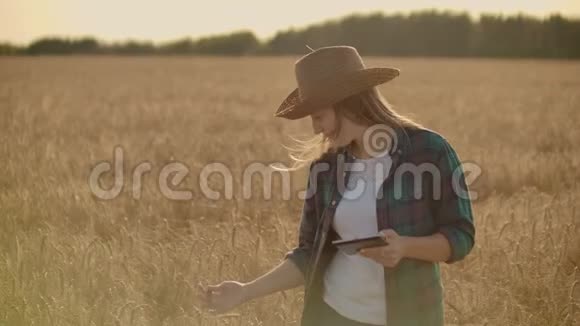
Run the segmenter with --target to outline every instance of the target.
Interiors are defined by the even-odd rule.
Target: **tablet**
[[[349,255],[353,255],[357,253],[359,249],[365,248],[376,247],[388,245],[382,236],[373,236],[371,237],[362,238],[347,240],[338,240],[332,241],[332,244],[336,246],[340,250],[344,252]]]

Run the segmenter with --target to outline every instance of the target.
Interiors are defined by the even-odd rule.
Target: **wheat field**
[[[272,117],[274,110],[295,85],[293,70],[294,57],[26,57],[0,58],[0,325],[299,325],[303,291],[302,287],[250,301],[225,315],[215,316],[202,310],[197,301],[198,285],[216,284],[224,280],[249,281],[274,267],[296,243],[301,202],[297,196],[283,198],[281,179],[274,175],[271,199],[265,196],[260,178],[253,178],[250,198],[241,196],[242,170],[251,163],[291,163],[283,146],[291,143],[287,135],[308,136],[312,131],[308,120],[288,121]],[[447,323],[457,325],[580,325],[580,63],[570,61],[392,58],[368,58],[367,65],[400,67],[402,76],[379,88],[399,112],[446,136],[464,161],[479,165],[482,173],[471,186],[477,231],[475,250],[462,262],[443,266]],[[123,150],[123,190],[113,199],[98,199],[89,188],[89,175],[98,162],[113,162],[114,148]],[[193,198],[184,201],[167,198],[158,183],[163,167],[172,162],[182,163],[189,171],[184,181],[173,189],[190,189]],[[217,162],[229,167],[233,176],[233,197],[224,197],[224,181],[217,173],[209,176],[209,186],[223,195],[217,200],[203,196],[199,181],[205,165]],[[133,171],[144,162],[152,168],[144,177],[139,199],[135,197]],[[304,188],[306,175],[304,170],[289,175],[293,192]],[[113,172],[103,176],[102,187],[113,186]]]

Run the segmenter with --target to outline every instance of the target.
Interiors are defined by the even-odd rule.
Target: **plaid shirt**
[[[377,201],[377,222],[378,230],[393,228],[401,236],[426,236],[439,232],[448,239],[451,249],[451,258],[445,263],[452,263],[463,259],[473,248],[475,233],[471,204],[468,194],[460,196],[454,189],[467,189],[459,157],[444,137],[429,129],[398,128],[396,132],[397,146],[391,154],[392,164],[388,175],[382,184]],[[303,313],[301,322],[302,326],[316,325],[316,318],[322,298],[324,273],[336,250],[329,242],[340,238],[331,226],[334,215],[350,173],[343,163],[353,163],[354,157],[343,147],[334,152],[328,152],[311,164],[306,194],[300,222],[298,246],[286,254],[285,258],[291,259],[303,273],[306,281]],[[403,258],[395,268],[384,268],[387,318],[387,326],[437,326],[444,324],[443,299],[443,288],[441,283],[439,264],[410,258]],[[406,167],[413,165],[418,166],[423,163],[429,163],[438,170],[440,179],[434,173],[415,174],[408,172],[404,173]],[[419,197],[414,193],[416,186],[418,193]],[[452,188],[454,180],[457,188]]]

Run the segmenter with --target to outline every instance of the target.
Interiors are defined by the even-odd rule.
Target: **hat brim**
[[[321,83],[320,90],[315,98],[301,99],[299,89],[297,88],[289,94],[276,111],[274,116],[292,120],[303,118],[320,109],[340,101],[346,98],[378,85],[385,83],[395,78],[400,74],[400,70],[396,68],[368,68],[356,71],[340,78],[331,80]]]

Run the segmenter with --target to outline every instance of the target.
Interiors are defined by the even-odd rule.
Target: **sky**
[[[580,17],[580,0],[438,0],[434,1],[418,0],[401,0],[397,1],[383,0],[305,0],[275,1],[254,0],[236,1],[214,0],[206,1],[184,0],[18,0],[0,0],[0,42],[9,42],[17,44],[25,44],[40,37],[51,36],[77,37],[84,36],[92,36],[104,41],[121,41],[129,39],[159,42],[174,40],[185,37],[197,37],[230,32],[238,30],[251,30],[261,39],[272,37],[276,31],[283,30],[293,27],[303,27],[310,24],[341,17],[353,13],[367,13],[379,11],[386,13],[405,13],[416,10],[427,9],[466,11],[476,18],[482,13],[493,13],[514,14],[520,12],[540,17],[555,13],[571,17]]]

